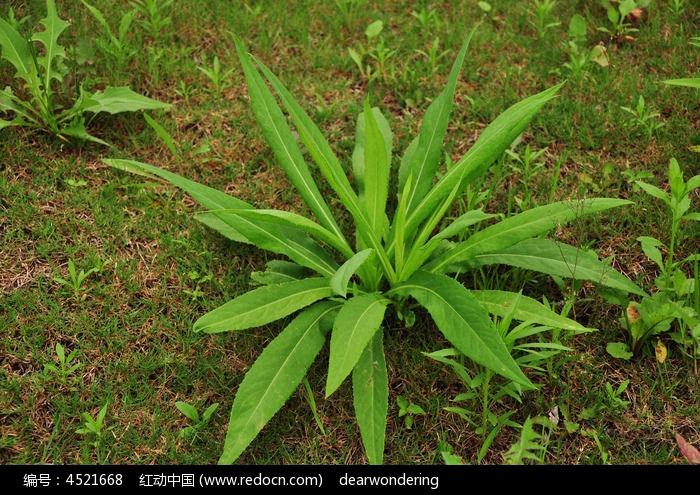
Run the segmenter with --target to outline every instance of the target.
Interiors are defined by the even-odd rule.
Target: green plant
[[[215,96],[220,97],[225,86],[227,80],[234,70],[232,69],[223,72],[221,66],[218,56],[214,56],[212,68],[208,68],[204,66],[199,66],[198,68],[202,73],[206,75],[214,87]]]
[[[139,22],[155,42],[159,41],[162,35],[164,28],[171,24],[171,17],[167,14],[167,10],[172,6],[174,0],[131,0],[130,5],[135,8],[142,17]]]
[[[449,50],[440,50],[439,45],[439,38],[435,38],[432,44],[425,50],[416,50],[416,52],[422,56],[428,61],[430,68],[430,73],[433,74],[437,72],[440,68],[440,64],[441,60],[448,56],[452,52]]]
[[[427,5],[422,5],[420,10],[411,10],[411,16],[417,20],[422,30],[430,32],[438,30],[442,24],[437,11],[434,7]]]
[[[700,212],[689,212],[691,205],[691,197],[695,189],[700,188],[700,175],[693,176],[686,183],[681,169],[676,159],[672,158],[669,162],[668,172],[670,189],[669,193],[644,181],[637,181],[637,185],[649,195],[663,202],[670,212],[670,230],[667,244],[651,236],[640,236],[638,240],[644,253],[657,267],[660,274],[655,280],[655,293],[650,296],[642,298],[641,302],[628,301],[622,324],[629,334],[629,343],[608,343],[608,352],[615,357],[629,358],[638,354],[646,341],[652,336],[669,331],[674,320],[679,326],[679,330],[675,335],[675,340],[700,350],[700,290],[698,283],[700,254],[696,252],[681,260],[676,260],[676,252],[682,233],[682,223],[700,221]],[[684,270],[687,265],[694,266],[694,276],[689,278]],[[688,332],[691,339],[688,343]],[[691,229],[691,233],[698,229]],[[692,233],[690,240],[694,240]]]
[[[686,11],[686,0],[671,0],[668,5],[674,17],[677,19],[684,15]]]
[[[509,465],[523,465],[527,463],[543,464],[547,449],[543,444],[547,439],[543,433],[539,433],[534,429],[535,425],[539,425],[544,430],[551,431],[554,427],[553,423],[548,418],[541,416],[533,418],[528,416],[523,425],[518,439],[503,456],[504,464]]]
[[[86,114],[92,114],[91,120],[97,115],[104,112],[114,114],[129,111],[170,108],[169,104],[162,103],[136,93],[127,87],[111,87],[90,94],[81,86],[77,97],[71,106],[63,106],[59,101],[59,97],[68,95],[55,94],[53,84],[63,82],[68,70],[65,66],[66,51],[58,42],[59,36],[70,24],[58,17],[54,0],[46,0],[47,15],[41,22],[45,30],[34,34],[27,40],[7,21],[0,19],[0,46],[3,58],[10,62],[16,70],[16,77],[24,81],[24,87],[20,89],[20,94],[28,93],[29,98],[25,100],[16,95],[9,86],[0,92],[0,111],[15,114],[11,120],[0,119],[0,129],[11,126],[24,126],[44,130],[65,140],[72,138],[91,141],[105,145],[109,144],[89,134],[86,130]],[[38,43],[42,45],[41,51],[34,46]]]
[[[69,287],[73,289],[73,293],[76,300],[80,300],[80,291],[84,280],[92,274],[100,272],[102,269],[108,262],[102,263],[98,258],[96,265],[91,268],[86,272],[82,269],[78,273],[73,260],[69,258],[68,263],[68,270],[70,281],[57,276],[53,276],[53,281]]]
[[[530,189],[530,185],[535,174],[544,167],[545,163],[541,159],[547,149],[536,150],[532,150],[530,144],[527,143],[522,153],[517,152],[517,144],[520,144],[520,140],[517,140],[510,148],[505,151],[510,159],[509,163],[509,167],[519,175],[519,182],[523,185],[524,191],[522,198],[516,196],[515,200],[521,210],[528,209],[532,203],[532,192]]]
[[[390,75],[388,66],[388,62],[394,55],[396,51],[388,48],[385,43],[385,40],[381,33],[383,29],[383,23],[380,19],[368,25],[365,31],[365,35],[367,40],[367,45],[359,44],[357,50],[351,47],[347,49],[351,58],[358,68],[363,78],[370,82],[379,79],[386,80]]]
[[[631,34],[639,31],[629,20],[630,15],[639,10],[649,6],[651,0],[601,0],[601,5],[606,9],[607,18],[611,24],[609,27],[603,26],[596,28],[600,31],[607,33],[613,38],[619,40],[632,39]]]
[[[604,67],[608,67],[609,63],[605,46],[601,44],[596,44],[590,49],[586,47],[587,33],[587,28],[585,19],[580,14],[574,14],[570,20],[568,31],[568,37],[564,44],[564,50],[569,57],[569,61],[562,64],[569,74],[571,79],[577,82],[582,81],[587,73],[586,68],[592,62]]]
[[[530,22],[536,30],[539,39],[545,39],[548,31],[553,28],[561,25],[561,22],[553,20],[553,11],[557,4],[557,0],[534,0],[534,9],[527,11],[532,18]]]
[[[663,122],[658,122],[656,119],[661,116],[660,114],[647,106],[643,95],[640,95],[638,99],[637,104],[634,108],[625,106],[620,107],[622,110],[631,115],[628,126],[638,128],[643,130],[647,138],[651,138],[656,131],[665,125]]]
[[[479,210],[468,211],[447,225],[442,224],[445,214],[467,185],[482,176],[521,132],[539,110],[558,93],[558,85],[511,106],[487,127],[470,150],[444,173],[438,169],[457,82],[469,42],[464,43],[450,73],[446,89],[428,106],[420,131],[403,156],[396,183],[397,202],[390,202],[392,135],[385,117],[366,100],[357,125],[356,145],[352,157],[355,190],[337,158],[316,125],[267,66],[246,53],[242,42],[234,36],[236,47],[245,74],[253,110],[268,143],[318,222],[292,212],[254,208],[241,200],[153,166],[129,160],[105,159],[110,166],[138,174],[161,177],[192,195],[206,210],[196,218],[233,241],[248,243],[289,258],[267,266],[263,284],[197,319],[194,331],[212,333],[259,327],[292,315],[296,315],[260,355],[237,390],[220,464],[233,463],[296,389],[331,334],[325,397],[329,397],[352,375],[355,412],[369,463],[382,463],[388,403],[388,381],[383,342],[383,332],[391,330],[387,310],[391,305],[398,320],[410,327],[416,320],[415,311],[426,310],[447,340],[462,354],[527,389],[534,387],[516,363],[489,317],[489,298],[485,304],[450,274],[494,264],[507,264],[559,276],[579,278],[641,294],[641,289],[590,253],[539,236],[574,218],[629,204],[624,200],[602,198],[545,205],[490,225],[461,243],[449,241],[470,226],[494,217]],[[319,190],[297,142],[303,143],[319,170],[352,218],[355,228],[350,236],[343,231]],[[266,81],[273,87],[296,128],[296,138]],[[503,296],[518,299],[517,293]]]
[[[193,424],[184,428],[180,431],[180,437],[185,438],[193,437],[210,421],[213,414],[219,406],[218,402],[211,405],[200,415],[196,407],[184,401],[177,401],[175,404],[176,408],[193,423]]]
[[[570,319],[554,312],[538,301],[523,295],[515,295],[509,292],[492,290],[472,290],[478,301],[488,312],[497,316],[494,326],[510,353],[521,368],[530,370],[536,374],[546,372],[545,366],[556,354],[570,349],[557,341],[558,335],[562,330],[575,334],[592,331]],[[468,390],[452,399],[464,405],[446,406],[445,410],[456,414],[475,427],[475,432],[483,438],[483,444],[477,456],[477,462],[481,462],[500,430],[506,426],[521,428],[511,418],[516,410],[508,406],[500,416],[496,410],[509,398],[521,403],[523,390],[521,385],[511,380],[496,380],[497,376],[492,369],[482,366],[476,366],[476,372],[472,372],[465,364],[465,356],[455,349],[445,349],[425,355],[451,367]],[[543,338],[548,331],[552,333],[552,339]],[[514,321],[521,322],[515,326]]]
[[[407,429],[411,429],[413,425],[415,416],[424,415],[426,414],[425,410],[420,406],[412,403],[402,396],[398,396],[396,400],[399,409],[398,414],[398,418],[404,417],[404,427]]]
[[[104,420],[106,416],[107,408],[108,404],[105,404],[100,410],[95,418],[94,418],[87,412],[81,414],[83,420],[82,427],[77,429],[76,433],[80,435],[84,435],[92,440],[90,445],[95,448],[98,465],[106,461],[104,451],[104,434],[105,425]]]
[[[66,384],[68,376],[83,366],[81,363],[72,364],[73,361],[77,353],[77,349],[75,349],[66,356],[64,347],[60,343],[56,343],[55,350],[59,367],[52,363],[48,363],[44,365],[44,371],[47,373],[52,373],[58,376],[62,384]]]
[[[113,32],[109,24],[101,11],[84,0],[82,2],[102,27],[107,36],[107,42],[100,38],[96,38],[96,43],[100,48],[104,52],[115,59],[118,68],[122,70],[126,67],[127,63],[137,51],[128,38],[128,33],[137,14],[137,10],[135,8],[123,14],[118,26],[116,36]]]
[[[628,378],[621,383],[615,390],[610,383],[606,381],[604,388],[604,394],[597,394],[595,405],[583,409],[580,415],[581,419],[588,420],[596,418],[603,412],[610,414],[622,410],[626,410],[631,402],[620,398],[629,385],[630,382]]]
[[[694,78],[687,78],[673,79],[665,80],[664,83],[670,85],[690,87],[700,89],[700,77],[696,77]],[[697,47],[700,47],[700,35],[695,37],[691,38],[690,44]]]

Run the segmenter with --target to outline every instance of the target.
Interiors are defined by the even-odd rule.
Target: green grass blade
[[[408,232],[415,230],[422,221],[434,211],[444,198],[448,196],[455,186],[462,187],[484,173],[492,163],[498,159],[517,137],[527,126],[538,111],[549,101],[554,98],[561,84],[516,103],[501,114],[484,130],[476,142],[464,156],[448,170],[445,174],[426,194],[416,208],[412,210],[408,218],[406,227]]]
[[[388,377],[383,346],[383,332],[380,330],[375,333],[372,339],[363,352],[354,369],[352,376],[354,409],[364,448],[370,464],[375,465],[382,464],[384,451],[388,406]]]
[[[643,296],[647,294],[639,287],[626,277],[598,259],[595,254],[569,245],[556,242],[546,239],[537,238],[523,241],[507,249],[499,251],[478,255],[470,260],[469,268],[494,264],[504,264],[560,277],[591,281],[596,284]]]
[[[171,153],[173,157],[177,157],[178,153],[177,148],[174,141],[171,136],[166,129],[146,113],[143,113],[144,118],[150,127],[155,131],[158,136],[168,148]]]
[[[465,287],[455,280],[446,276],[420,271],[414,274],[408,281],[398,286],[390,291],[403,295],[410,295],[429,312],[436,325],[451,344],[470,359],[529,389],[534,387],[521,370],[507,349],[498,331],[494,326],[486,311],[482,308],[478,301]]]
[[[339,237],[343,237],[342,232],[332,215],[330,210],[314,181],[293,135],[287,124],[285,117],[271,92],[267,87],[262,77],[255,67],[251,59],[238,38],[234,36],[236,49],[243,68],[248,87],[252,107],[258,122],[266,139],[289,178],[320,223]]]
[[[463,44],[453,64],[446,87],[431,104],[426,111],[421,126],[415,147],[411,149],[409,156],[405,162],[402,161],[402,169],[399,173],[399,191],[403,190],[406,178],[410,175],[412,179],[412,186],[407,199],[407,211],[411,211],[416,208],[433,184],[437,167],[443,151],[443,143],[452,110],[456,85],[474,30],[472,30]]]
[[[390,301],[378,294],[373,293],[357,296],[347,301],[341,308],[335,321],[331,337],[328,373],[326,387],[326,397],[330,396],[339,387],[355,366],[372,337],[380,327],[383,321],[386,308]]]
[[[260,287],[244,294],[224,304],[199,318],[194,325],[194,332],[216,333],[225,331],[240,330],[258,327],[287,316],[315,302],[332,295],[327,279],[319,278],[311,278],[278,285]]]
[[[479,254],[504,249],[524,240],[543,234],[584,215],[592,214],[612,208],[632,204],[632,202],[625,200],[605,198],[595,198],[576,202],[559,202],[531,209],[503,220],[478,232],[434,260],[426,267],[429,271],[442,272],[455,263],[467,260]]]
[[[238,389],[232,406],[226,440],[218,464],[231,464],[238,458],[267,423],[286,402],[302,381],[307,371],[324,345],[330,324],[326,319],[336,310],[337,305],[329,301],[315,304],[300,313],[273,341],[269,343],[246,374]]]
[[[588,332],[592,330],[575,321],[560,315],[551,310],[535,299],[514,292],[495,290],[471,290],[472,294],[484,309],[493,315],[501,317],[510,316],[514,319],[579,333]]]

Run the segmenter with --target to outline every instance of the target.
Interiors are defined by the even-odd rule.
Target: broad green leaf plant
[[[44,130],[65,140],[91,141],[105,145],[109,144],[86,131],[86,116],[91,115],[90,120],[100,113],[116,114],[121,112],[169,108],[170,105],[139,94],[127,87],[108,87],[102,91],[88,92],[81,85],[78,96],[72,101],[72,106],[64,106],[60,101],[68,96],[55,93],[54,88],[56,83],[60,84],[68,71],[65,63],[67,55],[65,48],[59,44],[58,38],[70,24],[58,16],[54,0],[46,0],[47,15],[41,22],[43,30],[32,35],[28,39],[18,32],[11,22],[0,19],[0,50],[3,58],[12,64],[16,72],[15,77],[24,83],[17,94],[9,86],[0,92],[0,130],[12,126],[22,126]]]
[[[233,464],[303,381],[308,370],[325,345],[330,345],[325,397],[334,394],[346,380],[351,380],[356,419],[369,463],[383,463],[388,404],[388,376],[383,342],[390,310],[410,328],[418,311],[425,311],[448,342],[463,355],[529,390],[535,387],[514,360],[489,315],[490,308],[458,281],[456,274],[487,265],[507,264],[562,277],[575,277],[640,294],[642,290],[594,256],[543,237],[546,232],[573,219],[629,203],[618,198],[552,203],[488,225],[465,240],[455,240],[470,227],[496,218],[477,208],[450,219],[450,208],[472,182],[480,179],[559,89],[558,85],[514,104],[493,121],[465,155],[445,171],[439,166],[455,91],[471,34],[456,57],[446,87],[427,109],[419,133],[401,156],[397,180],[392,181],[393,141],[387,118],[367,100],[357,122],[356,143],[351,159],[354,188],[345,169],[318,128],[277,77],[264,64],[248,53],[239,39],[233,35],[256,118],[277,159],[311,211],[313,218],[275,209],[257,209],[239,199],[150,165],[130,160],[106,159],[112,167],[148,176],[157,176],[185,190],[206,209],[195,218],[233,241],[249,243],[287,258],[268,262],[266,271],[253,278],[261,285],[200,317],[193,326],[196,332],[216,333],[260,327],[290,316],[284,329],[270,342],[246,374],[236,392],[220,464]],[[345,232],[319,188],[297,140],[302,142],[319,171],[354,221],[354,232]],[[390,191],[391,183],[398,183],[397,190]]]

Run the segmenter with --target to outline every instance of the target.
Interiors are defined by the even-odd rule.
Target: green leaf
[[[375,333],[372,339],[363,352],[352,373],[354,407],[356,418],[360,431],[364,448],[370,464],[375,465],[382,464],[383,459],[388,408],[388,378],[383,346],[383,332],[380,330]]]
[[[363,112],[364,128],[363,157],[361,170],[355,169],[355,177],[361,177],[363,194],[361,192],[360,197],[364,202],[371,227],[377,237],[383,237],[388,225],[386,214],[386,204],[388,196],[391,146],[391,135],[386,136],[384,131],[388,129],[388,124],[378,109],[370,108],[369,101],[366,99]]]
[[[102,91],[98,91],[89,96],[82,109],[85,112],[97,113],[106,112],[113,114],[135,111],[154,109],[169,109],[172,105],[155,100],[137,93],[125,86],[123,87],[110,87]]]
[[[16,77],[20,77],[28,83],[30,87],[38,90],[38,76],[37,69],[33,61],[33,53],[30,45],[9,23],[0,18],[0,48],[2,48],[2,56],[14,66],[16,70]]]
[[[463,354],[474,361],[529,389],[534,387],[521,370],[509,352],[500,335],[488,315],[479,302],[467,289],[454,279],[441,275],[418,271],[406,282],[395,287],[391,292],[411,296],[427,309],[435,323],[446,338]]]
[[[265,285],[279,284],[307,278],[309,274],[306,268],[295,263],[282,260],[271,260],[267,262],[267,268],[265,272],[255,272],[251,273],[251,279],[257,283]]]
[[[173,156],[176,157],[178,156],[177,148],[172,138],[168,132],[156,121],[146,113],[143,113],[144,118],[150,127],[153,128],[156,133],[160,138],[166,145]]]
[[[379,35],[383,28],[383,23],[381,20],[377,20],[368,25],[365,31],[366,37],[370,39],[375,37]]]
[[[469,262],[469,268],[494,264],[504,264],[535,271],[555,276],[590,281],[596,284],[613,288],[640,295],[646,294],[643,290],[623,275],[599,260],[595,254],[564,244],[545,239],[536,238],[523,241],[505,250],[492,252],[475,256]]]
[[[324,276],[331,277],[339,266],[328,253],[302,230],[287,225],[283,225],[278,221],[272,222],[259,218],[251,219],[252,215],[241,216],[221,210],[197,215],[195,218],[209,226],[215,228],[225,235],[228,229],[241,234],[251,243],[262,249],[287,256],[296,263],[309,268]],[[221,229],[222,224],[225,228]]]
[[[671,85],[687,87],[696,88],[700,89],[700,78],[681,78],[677,79],[673,79],[665,80],[664,83],[668,85]]]
[[[606,349],[607,353],[613,357],[628,360],[633,357],[633,353],[629,351],[629,347],[626,343],[618,342],[611,342],[606,345]]]
[[[154,166],[132,160],[114,159],[103,159],[103,162],[117,169],[151,178],[159,177],[178,187],[190,195],[204,207],[209,210],[218,210],[252,208],[249,204],[225,193],[190,180],[173,173]],[[198,220],[220,232],[228,238],[238,242],[251,243],[248,239],[230,226],[214,213]]]
[[[246,374],[237,391],[233,403],[223,451],[218,464],[232,464],[242,453],[267,423],[286,402],[302,381],[307,371],[324,345],[330,324],[327,320],[338,307],[335,303],[328,301],[315,304],[301,312],[264,350]]]
[[[463,188],[486,171],[491,164],[499,158],[515,139],[526,128],[530,121],[541,108],[556,95],[561,86],[561,83],[540,93],[525,99],[515,104],[498,116],[482,133],[477,141],[463,157],[447,171],[422,199],[418,206],[410,212],[406,224],[407,231],[413,231],[441,202],[456,187]]]
[[[496,290],[471,290],[472,294],[484,309],[491,314],[501,317],[511,315],[516,320],[568,330],[575,332],[587,332],[592,330],[575,321],[555,313],[544,305],[536,300],[518,293]]]
[[[287,316],[321,299],[329,297],[333,294],[326,279],[318,278],[310,278],[303,280],[295,281],[279,285],[260,287],[242,295],[224,304],[199,318],[194,325],[194,331],[212,333],[258,327]]]
[[[335,248],[347,257],[353,256],[353,251],[343,238],[338,238],[335,234],[309,219],[295,213],[281,210],[267,209],[241,209],[239,210],[227,210],[209,213],[231,213],[235,215],[254,219],[256,224],[261,219],[272,224],[278,224],[293,228],[302,230]]]
[[[181,401],[176,401],[175,405],[179,411],[189,419],[196,423],[199,423],[200,419],[197,409],[193,406],[185,402]]]
[[[374,249],[385,272],[390,279],[395,276],[393,269],[380,238],[376,236],[370,225],[369,219],[356,194],[352,188],[339,161],[318,128],[279,80],[267,67],[258,60],[255,61],[279,96],[296,127],[301,141],[306,147],[330,186],[338,195],[342,203],[352,216],[357,226],[357,230],[365,245]]]
[[[657,187],[642,181],[636,181],[636,184],[644,190],[648,194],[656,198],[662,200],[666,204],[670,206],[670,199],[669,194]]]
[[[368,248],[355,254],[344,263],[331,278],[330,285],[334,293],[342,297],[346,297],[347,291],[347,287],[352,276],[357,270],[368,258],[373,252],[372,248]]]
[[[664,269],[665,266],[662,255],[657,246],[663,246],[663,243],[656,239],[652,237],[646,236],[641,236],[636,239],[641,245],[643,251],[647,257],[657,264],[660,268]]]
[[[53,79],[62,80],[62,74],[53,68],[58,62],[58,58],[66,58],[65,49],[58,44],[58,38],[63,31],[69,26],[69,23],[59,18],[56,9],[54,0],[46,0],[47,12],[47,16],[39,22],[44,26],[44,31],[36,33],[31,37],[32,41],[38,41],[44,45],[44,55],[37,58],[37,62],[44,68],[43,81],[43,90],[46,95],[51,95],[50,86]]]
[[[259,125],[267,142],[272,149],[287,175],[320,223],[335,234],[339,238],[343,238],[342,232],[332,215],[330,210],[317,187],[312,177],[294,137],[279,106],[238,38],[234,36],[234,40],[237,52],[243,68],[251,100],[251,105]]]
[[[354,297],[346,302],[341,308],[335,321],[331,337],[329,362],[326,389],[326,397],[330,396],[339,387],[355,366],[372,337],[380,327],[383,321],[386,308],[390,301],[378,294],[371,293]]]
[[[466,212],[451,222],[447,227],[436,234],[432,239],[446,239],[465,233],[466,228],[472,225],[497,216],[498,215],[485,213],[480,209],[479,209]]]
[[[576,202],[565,201],[534,208],[507,218],[474,234],[464,241],[431,262],[426,268],[434,272],[443,272],[457,261],[468,260],[479,254],[504,249],[524,240],[543,234],[582,216],[595,213],[612,208],[630,204],[630,201],[605,198],[594,198]]]
[[[453,106],[455,89],[474,30],[472,30],[463,44],[453,64],[446,87],[431,104],[426,111],[415,144],[407,150],[399,172],[399,191],[403,190],[403,186],[408,175],[412,176],[412,186],[407,199],[407,211],[411,211],[417,207],[432,186],[438,164],[443,152],[443,143]]]

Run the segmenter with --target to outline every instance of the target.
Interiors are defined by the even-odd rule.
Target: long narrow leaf
[[[332,257],[317,243],[302,230],[286,225],[282,225],[278,222],[272,222],[258,218],[253,219],[221,210],[217,212],[199,214],[195,218],[202,223],[218,230],[224,235],[234,232],[241,235],[251,243],[262,249],[287,256],[293,261],[303,266],[310,268],[323,276],[331,277],[339,267]]]
[[[283,167],[286,173],[304,200],[321,224],[330,230],[338,237],[344,237],[332,214],[315,183],[293,135],[287,124],[283,113],[239,39],[234,36],[234,40],[237,52],[242,65],[247,83],[253,110],[267,142],[270,146]]]
[[[477,141],[463,157],[449,169],[441,179],[426,194],[416,208],[412,210],[407,220],[407,231],[413,231],[429,215],[453,189],[456,185],[463,187],[486,171],[490,165],[502,155],[505,150],[527,126],[538,111],[549,101],[554,98],[561,84],[518,102],[499,115],[482,133]]]
[[[210,213],[230,213],[239,216],[247,217],[256,221],[263,220],[272,223],[300,229],[335,248],[347,257],[351,257],[354,253],[343,237],[339,238],[330,231],[309,219],[303,216],[288,211],[269,209],[240,209],[236,210],[228,210],[209,212]]]
[[[391,135],[385,136],[388,125],[378,109],[370,108],[369,103],[366,99],[363,113],[364,129],[364,139],[357,142],[362,144],[362,168],[355,167],[355,176],[361,179],[362,189],[365,193],[360,195],[361,201],[363,201],[368,215],[370,224],[377,237],[383,237],[387,228],[386,207],[388,194],[391,142],[387,143],[387,138],[391,140]]]
[[[354,409],[364,448],[370,464],[375,465],[382,464],[384,451],[388,406],[388,377],[383,346],[383,332],[380,330],[375,333],[371,341],[365,349],[353,370],[352,376]]]
[[[243,201],[218,190],[184,178],[176,174],[151,165],[131,160],[117,159],[103,159],[103,162],[117,169],[148,177],[159,177],[178,187],[191,196],[205,208],[209,210],[217,210],[251,208],[252,206]],[[246,243],[250,242],[246,237],[231,228],[227,229],[222,226],[221,231],[229,238],[236,241]],[[217,215],[208,215],[202,223],[206,223],[208,218],[213,227],[224,223],[221,219],[216,223]]]
[[[560,315],[551,310],[535,299],[513,292],[494,290],[471,290],[472,294],[489,313],[502,317],[508,315],[517,320],[555,328],[568,330],[579,333],[588,332],[592,330],[575,321]]]
[[[267,423],[286,402],[301,382],[326,341],[326,334],[332,323],[326,320],[337,310],[337,304],[328,301],[318,303],[304,310],[272,341],[266,347],[245,376],[238,389],[231,409],[230,420],[222,455],[219,460],[219,464],[231,464],[237,459]]]
[[[172,105],[145,96],[135,92],[128,87],[124,86],[120,87],[110,87],[102,91],[98,91],[90,95],[82,109],[84,112],[99,113],[106,112],[112,114],[152,109],[169,109]]]
[[[0,19],[0,47],[3,57],[13,65],[16,70],[16,76],[25,80],[30,86],[34,87],[38,81],[37,69],[33,62],[32,49],[28,42],[4,19]]]
[[[555,276],[590,281],[596,284],[644,296],[645,292],[635,284],[623,275],[599,260],[595,254],[569,245],[545,239],[536,238],[523,241],[505,250],[478,255],[469,261],[469,268],[493,264],[503,264],[531,270]]]
[[[476,298],[462,285],[454,279],[441,275],[418,271],[406,282],[395,287],[392,291],[402,295],[410,295],[427,309],[438,328],[452,345],[469,358],[478,363],[527,388],[534,387],[521,370],[509,352],[493,323]]]
[[[351,299],[342,306],[335,321],[331,337],[329,363],[326,390],[326,397],[330,396],[339,387],[355,366],[366,347],[383,322],[385,310],[390,301],[378,294],[364,294]]]
[[[431,104],[426,111],[421,126],[415,147],[410,150],[409,158],[403,163],[399,173],[399,191],[403,190],[406,178],[410,175],[412,179],[412,186],[407,199],[407,211],[411,211],[416,208],[433,184],[436,171],[443,149],[443,143],[452,110],[456,85],[474,30],[472,30],[463,44],[453,64],[446,87]]]
[[[595,198],[576,202],[558,202],[534,208],[505,219],[474,234],[467,240],[459,244],[430,263],[426,268],[434,272],[444,272],[447,267],[457,262],[469,259],[479,254],[504,249],[524,240],[543,234],[582,216],[595,213],[612,208],[631,204],[630,201],[606,198]]]
[[[260,287],[244,294],[230,301],[199,318],[194,325],[194,332],[216,333],[225,331],[240,330],[261,326],[289,315],[315,302],[332,295],[327,279],[317,278],[311,278],[278,285]]]
[[[352,188],[336,156],[318,128],[279,80],[267,67],[256,59],[258,65],[279,96],[296,127],[300,139],[304,144],[329,184],[338,195],[342,203],[352,216],[357,226],[358,233],[366,246],[374,249],[385,273],[390,280],[395,279],[395,273],[380,239],[372,230],[368,217],[355,192]]]

